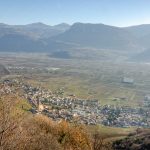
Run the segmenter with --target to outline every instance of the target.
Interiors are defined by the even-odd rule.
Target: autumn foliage
[[[88,132],[85,126],[76,124],[77,123],[69,123],[63,120],[58,122],[54,122],[49,118],[45,116],[40,114],[32,115],[28,110],[27,104],[25,104],[22,100],[18,98],[13,95],[7,96],[9,95],[2,97],[1,95],[0,102],[0,150],[103,150],[103,144],[101,140],[100,142],[100,137],[95,137],[95,138],[90,134]]]

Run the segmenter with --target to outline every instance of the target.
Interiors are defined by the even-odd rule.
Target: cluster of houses
[[[104,114],[103,124],[108,125],[120,127],[139,126],[137,127],[150,127],[150,111],[149,109],[141,108],[132,108],[123,106],[121,107],[110,106],[106,105],[108,106],[103,107],[103,113]]]
[[[99,100],[95,99],[93,99],[89,100],[76,98],[73,94],[67,97],[60,96],[55,94],[48,90],[40,87],[33,87],[30,85],[18,80],[5,80],[1,83],[3,84],[3,88],[1,88],[0,92],[7,92],[5,93],[13,92],[16,90],[20,89],[22,92],[22,96],[28,100],[32,105],[33,107],[31,111],[34,113],[41,113],[46,115],[56,121],[63,119],[68,121],[71,122],[75,121],[82,124],[94,125],[99,124],[108,125],[106,126],[127,127],[133,126],[142,127],[150,127],[150,111],[149,109],[141,108],[135,108],[125,107],[118,106],[118,107],[111,105],[106,105],[102,106]]]
[[[9,80],[3,80],[5,81],[0,81],[0,95],[12,93],[16,93],[14,92],[17,90],[17,86],[16,88],[13,83],[15,83]]]
[[[8,66],[7,69],[12,73],[18,73],[33,72],[42,72],[49,73],[54,72],[60,69],[61,68],[51,67],[47,67],[49,68],[45,67],[46,68],[42,67],[43,68],[39,67],[32,67],[18,66]]]
[[[126,77],[125,76],[122,80],[122,83],[130,84],[134,84],[134,79]]]

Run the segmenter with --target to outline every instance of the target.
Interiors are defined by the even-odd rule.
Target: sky
[[[128,26],[142,24],[150,24],[150,0],[0,0],[0,23],[13,24],[28,24],[36,22],[42,22],[49,25],[53,25],[66,22],[64,23],[72,24],[76,22],[91,23],[101,23],[109,25],[118,26]]]

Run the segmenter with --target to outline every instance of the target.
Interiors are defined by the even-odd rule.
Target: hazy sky
[[[26,24],[36,22],[41,22],[52,25],[64,22],[71,24],[75,22],[84,22],[97,23],[101,23],[118,26],[126,26],[140,24],[150,24],[150,0],[0,0],[0,23],[17,24]]]

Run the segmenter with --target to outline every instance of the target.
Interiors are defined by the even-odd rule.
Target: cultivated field
[[[94,98],[99,100],[102,105],[109,104],[137,107],[142,106],[145,95],[149,95],[150,83],[150,64],[139,64],[127,62],[115,62],[96,60],[88,61],[90,60],[72,59],[66,59],[50,58],[47,54],[41,53],[32,54],[18,53],[20,54],[12,53],[1,53],[0,58],[0,63],[5,65],[6,68],[11,72],[11,76],[18,75],[23,76],[26,81],[31,83],[36,86],[41,86],[47,88],[53,92],[63,90],[63,95],[67,96],[68,95],[73,94],[77,97],[87,99]],[[133,84],[123,83],[122,81],[124,77],[130,78],[134,80]]]

